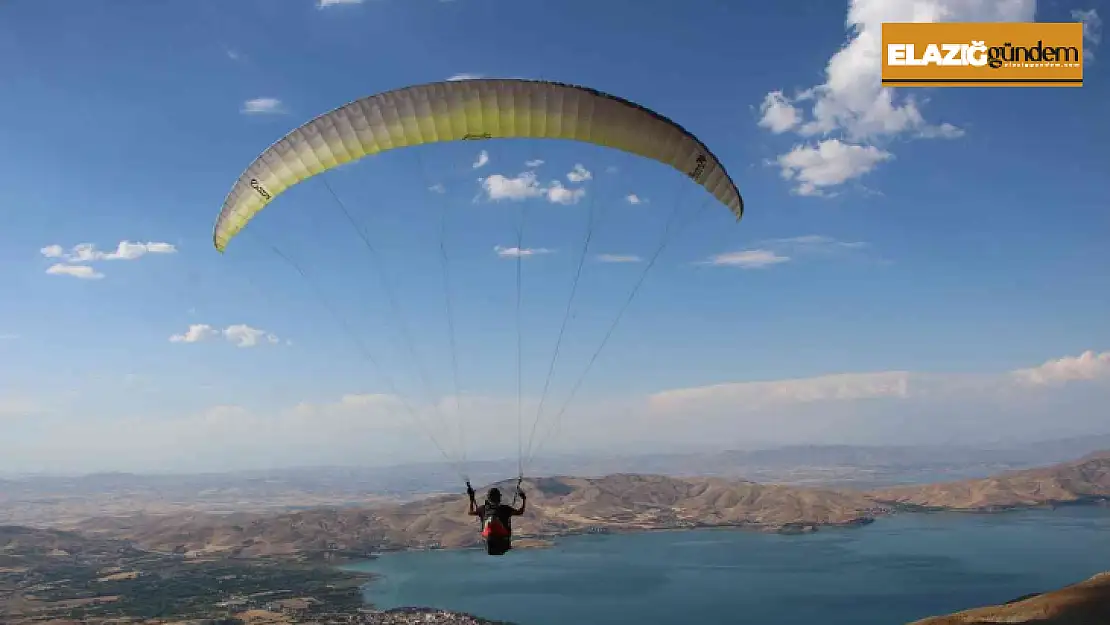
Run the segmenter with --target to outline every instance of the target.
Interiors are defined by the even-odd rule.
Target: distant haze
[[[1007,372],[991,374],[918,374],[903,372],[856,373],[777,381],[745,382],[661,391],[644,397],[584,400],[577,410],[568,411],[548,437],[546,427],[555,422],[549,415],[540,421],[532,454],[631,454],[752,449],[798,444],[1007,446],[1105,433],[1110,401],[1110,352],[1089,352]],[[443,460],[433,444],[402,409],[399,400],[387,395],[348,395],[335,402],[305,403],[271,412],[242,405],[224,405],[197,413],[162,417],[75,417],[32,405],[11,405],[4,426],[20,442],[0,456],[0,472],[172,471],[193,472],[262,469],[312,465],[384,466]],[[445,400],[439,407],[447,427],[432,430],[451,458],[460,458],[458,426],[463,426],[469,460],[517,458],[516,399],[477,397],[455,402]],[[529,425],[536,410],[534,401],[523,406]],[[427,408],[421,416],[434,424],[435,414]]]

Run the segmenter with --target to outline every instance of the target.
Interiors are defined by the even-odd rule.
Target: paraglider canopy
[[[315,175],[362,157],[397,148],[447,141],[519,138],[576,140],[613,148],[659,161],[682,172],[705,189],[740,219],[744,209],[742,197],[721,163],[697,137],[663,115],[619,97],[585,87],[552,82],[517,79],[482,79],[430,83],[376,94],[355,101],[320,116],[299,127],[266,149],[241,175],[224,202],[213,232],[214,247],[221,252],[250,219],[286,189]]]

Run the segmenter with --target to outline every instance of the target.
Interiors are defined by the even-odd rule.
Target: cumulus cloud
[[[545,191],[534,172],[524,172],[513,178],[509,178],[500,174],[493,174],[485,178],[478,179],[488,198],[493,201],[510,200],[522,200],[541,196]]]
[[[504,247],[499,245],[494,247],[494,251],[499,257],[506,258],[516,258],[520,257],[524,258],[537,255],[552,253],[554,251],[546,248],[530,248]]]
[[[317,0],[316,5],[318,9],[324,9],[330,7],[342,5],[347,5],[360,4],[364,2],[364,0]]]
[[[248,115],[280,114],[285,112],[283,103],[279,99],[271,97],[262,97],[245,101],[240,110],[241,113]]]
[[[1084,52],[1083,50],[1084,60],[1089,62],[1094,60],[1095,53],[1095,49],[1101,41],[1102,29],[1102,21],[1095,8],[1088,10],[1075,10],[1071,11],[1071,18],[1083,24]]]
[[[636,194],[632,193],[625,197],[626,202],[632,205],[639,205],[645,201]]]
[[[535,168],[539,167],[545,163],[545,161],[541,159],[537,159],[533,160],[525,161],[525,166],[529,168]]]
[[[642,257],[637,255],[607,254],[600,254],[596,257],[598,261],[608,263],[637,263],[643,261]]]
[[[837,139],[828,139],[818,143],[814,146],[806,145],[797,146],[789,152],[778,157],[777,162],[780,168],[782,177],[795,183],[793,192],[799,195],[811,196],[826,194],[826,189],[837,186],[851,179],[858,178],[871,171],[880,163],[893,158],[892,154],[873,146],[864,146],[844,143]]]
[[[55,244],[46,246],[40,249],[43,256],[54,259],[63,259],[69,262],[78,263],[112,260],[134,260],[149,254],[171,254],[177,251],[173,244],[162,242],[132,242],[124,240],[119,243],[114,251],[108,252],[98,250],[94,244],[90,243],[77,244],[67,251],[62,246]]]
[[[1103,378],[1110,378],[1110,352],[1096,353],[1089,349],[1077,357],[1065,357],[1048,361],[1036,367],[1016,370],[1012,374],[1015,379],[1025,384],[1032,385],[1058,385],[1077,380],[1093,380]]]
[[[191,324],[185,333],[172,335],[169,339],[171,342],[194,343],[200,342],[214,337],[219,335],[219,331],[207,324]]]
[[[569,181],[575,183],[579,183],[593,179],[592,178],[592,173],[581,164],[575,164],[570,172],[566,176]]]
[[[476,169],[485,166],[489,161],[489,153],[485,150],[481,150],[475,161],[472,165],[472,168]]]
[[[705,263],[712,265],[738,267],[746,269],[756,269],[768,267],[791,261],[790,257],[780,255],[771,250],[761,249],[754,249],[724,253],[713,256]]]
[[[105,277],[103,273],[97,271],[91,267],[86,265],[70,265],[61,263],[57,263],[47,268],[46,273],[52,275],[64,275],[82,279],[101,279]]]
[[[534,172],[526,171],[512,178],[499,174],[493,174],[484,178],[479,178],[479,182],[487,198],[493,201],[509,200],[518,201],[533,198],[544,198],[549,202],[559,204],[574,204],[578,202],[585,196],[586,192],[584,188],[566,188],[557,180],[551,182],[547,185],[543,185]]]
[[[777,134],[793,129],[800,123],[801,117],[799,110],[790,103],[781,91],[772,91],[766,95],[764,101],[760,107],[761,118],[758,124]]]
[[[586,194],[585,188],[569,188],[563,187],[559,181],[552,181],[545,191],[548,202],[566,205],[578,203]]]
[[[446,189],[444,185],[440,183],[436,183],[428,187],[428,190],[432,192],[442,194],[446,192]]]
[[[90,267],[88,263],[103,261],[124,260],[135,260],[149,254],[171,254],[177,251],[174,245],[162,242],[132,242],[124,240],[119,243],[114,251],[107,252],[97,249],[93,243],[80,243],[67,250],[57,243],[40,248],[40,252],[45,258],[62,260],[66,262],[52,264],[45,272],[54,275],[65,275],[85,279],[103,279],[104,274]]]
[[[180,343],[198,343],[222,337],[238,347],[253,347],[263,344],[276,344],[280,342],[279,338],[272,333],[243,324],[230,325],[221,330],[207,324],[191,324],[184,333],[169,336],[169,342]]]
[[[899,138],[955,138],[963,135],[963,130],[948,122],[937,124],[926,121],[918,102],[912,95],[903,96],[893,89],[881,87],[881,26],[883,22],[927,22],[950,21],[960,22],[1033,21],[1036,5],[1035,0],[1008,0],[1004,2],[984,2],[980,0],[850,0],[847,14],[848,40],[827,62],[824,82],[789,96],[781,89],[768,92],[760,106],[758,125],[776,134],[792,131],[805,138],[821,137],[826,140],[816,145],[798,146],[794,151],[805,155],[819,152],[828,139],[837,139],[836,160],[849,159],[851,154],[871,162],[869,167],[842,164],[835,167],[839,174],[826,177],[826,187],[833,187],[871,171],[877,163],[890,159],[885,152],[874,147],[874,142]],[[796,192],[802,195],[823,195],[820,184],[808,182],[800,176]],[[786,179],[796,178],[782,162]]]

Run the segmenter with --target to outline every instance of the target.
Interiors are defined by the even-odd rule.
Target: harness
[[[507,538],[511,535],[509,531],[497,516],[499,505],[486,501],[483,506],[483,520],[481,536],[486,539],[493,538]]]

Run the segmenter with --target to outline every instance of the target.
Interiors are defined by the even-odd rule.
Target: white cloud
[[[573,189],[565,187],[557,180],[545,186],[539,182],[538,176],[534,172],[526,171],[513,178],[509,178],[500,174],[493,174],[487,177],[478,179],[488,199],[494,201],[506,200],[517,201],[542,197],[552,203],[568,205],[577,203],[587,194],[584,188]]]
[[[566,205],[578,203],[586,194],[585,188],[574,188],[574,189],[563,187],[559,181],[552,181],[545,192],[548,202]]]
[[[1058,385],[1071,381],[1110,378],[1110,352],[1095,353],[1089,349],[1077,357],[1065,357],[1048,361],[1037,367],[1015,370],[1012,375],[1021,382],[1032,385]]]
[[[828,261],[853,258],[860,259],[872,257],[869,244],[862,241],[843,241],[826,235],[808,234],[798,236],[766,239],[754,242],[751,249],[717,255],[702,263],[723,266],[736,266],[744,268],[761,268],[788,262],[796,262],[808,259]],[[876,257],[871,259],[888,262]]]
[[[773,91],[768,93],[760,107],[761,117],[758,125],[767,128],[773,133],[778,134],[794,128],[799,124],[801,117],[799,112],[785,97],[782,91]]]
[[[717,266],[731,266],[749,269],[755,269],[767,267],[777,264],[788,262],[792,259],[787,256],[782,256],[771,250],[761,249],[754,249],[720,254],[711,257],[706,263]]]
[[[569,181],[575,183],[579,183],[593,179],[592,178],[592,172],[588,171],[582,164],[575,164],[570,172],[566,176]]]
[[[1013,399],[1012,394],[1033,388],[1056,386],[1075,381],[1110,381],[1110,352],[1087,351],[1077,357],[1066,357],[1049,361],[1037,367],[1013,370],[999,375],[985,374],[942,374],[890,371],[833,374],[804,378],[766,381],[737,382],[663,391],[651,395],[648,402],[655,407],[670,410],[697,410],[699,405],[713,404],[747,410],[760,410],[776,404],[797,404],[821,402],[840,402],[880,398],[917,399],[974,395]]]
[[[208,324],[191,324],[184,333],[172,335],[169,340],[176,343],[198,343],[217,338],[221,336],[238,347],[253,347],[264,343],[277,344],[281,341],[277,336],[264,330],[259,329],[243,324],[230,325],[221,331]]]
[[[443,184],[437,183],[428,187],[428,190],[432,192],[442,194],[446,192],[446,189]]]
[[[317,0],[317,8],[322,9],[334,6],[360,4],[364,2],[364,0]]]
[[[893,155],[874,146],[863,146],[844,143],[837,139],[827,139],[814,146],[797,146],[789,152],[778,157],[777,161],[783,178],[795,182],[794,194],[803,195],[824,195],[826,188],[840,185],[848,180],[860,177],[872,171],[879,163],[891,159]]]
[[[545,191],[539,182],[535,173],[531,172],[524,172],[514,178],[508,178],[500,174],[494,174],[479,180],[489,199],[494,201],[507,200],[520,200],[542,196]]]
[[[456,81],[475,80],[483,78],[485,76],[483,74],[471,73],[457,73],[447,78],[447,81]]]
[[[525,162],[525,166],[529,168],[536,168],[541,166],[546,162],[541,159],[536,159],[534,160],[530,160]]]
[[[472,168],[476,169],[485,166],[489,161],[489,155],[486,150],[482,150],[477,157],[476,161],[472,164]]]
[[[599,262],[614,263],[636,263],[644,261],[640,256],[634,255],[608,254],[600,254],[596,257]]]
[[[93,243],[83,243],[75,245],[67,252],[59,245],[55,244],[41,248],[40,252],[47,258],[61,258],[67,261],[80,263],[110,260],[135,260],[147,254],[168,254],[177,252],[176,247],[172,244],[161,242],[150,242],[144,243],[125,241],[119,243],[113,252],[99,251]]]
[[[0,335],[0,341],[11,341],[20,339],[22,335],[15,333],[4,333]]]
[[[811,234],[799,236],[767,239],[754,243],[754,249],[719,254],[699,264],[738,267],[748,269],[758,269],[788,262],[793,262],[808,258],[830,260],[854,257],[859,258],[866,254],[870,244],[862,241],[842,241],[826,235]]]
[[[1101,41],[1102,29],[1102,21],[1095,8],[1088,10],[1075,10],[1071,11],[1071,18],[1083,24],[1084,50],[1083,54],[1086,61],[1093,61],[1095,49]]]
[[[47,269],[46,273],[56,275],[66,275],[86,279],[96,279],[103,278],[104,274],[83,263],[118,260],[134,260],[149,254],[169,254],[177,251],[174,245],[162,242],[137,243],[124,240],[119,243],[114,251],[108,252],[98,250],[94,244],[88,243],[77,244],[67,251],[60,245],[54,244],[41,248],[40,252],[45,258],[62,259],[66,263],[56,263]]]
[[[276,114],[285,113],[283,104],[279,99],[270,97],[262,97],[245,101],[240,110],[241,113],[250,115],[263,114]]]
[[[934,124],[926,121],[914,96],[899,97],[899,92],[881,86],[881,25],[885,22],[926,22],[949,21],[961,22],[1034,21],[1036,0],[1008,0],[997,2],[978,0],[850,0],[847,13],[848,41],[827,61],[824,83],[799,91],[792,97],[779,90],[770,91],[761,103],[759,125],[777,134],[792,131],[804,137],[844,138],[851,147],[869,151],[873,142],[897,137],[914,138],[955,138],[963,135],[963,130],[950,123]],[[822,195],[818,184],[802,182],[794,191],[802,195]],[[830,177],[826,186],[837,186],[855,176]],[[814,151],[820,147],[807,146],[794,149]],[[883,151],[867,154],[873,158]],[[872,166],[886,158],[873,161]]]
[[[230,48],[226,48],[225,52],[228,58],[234,61],[238,61],[242,59],[242,54],[237,50]]]
[[[494,251],[499,257],[506,258],[515,258],[520,257],[524,258],[536,255],[547,254],[554,252],[546,248],[530,248],[504,247],[499,245],[494,247]]]
[[[224,331],[224,336],[238,347],[252,347],[258,345],[262,341],[272,344],[277,344],[280,339],[274,334],[242,324],[228,326]]]
[[[219,332],[211,326],[207,324],[191,324],[185,333],[173,335],[168,339],[172,342],[193,343],[200,342],[218,336]]]
[[[680,405],[688,406],[710,402],[735,405],[751,409],[782,403],[806,403],[824,401],[838,401],[893,397],[906,398],[909,393],[909,374],[903,370],[886,372],[833,374],[808,378],[755,382],[738,382],[663,391],[650,395],[649,402],[656,408],[675,408]]]
[[[99,272],[88,266],[84,265],[69,265],[61,263],[57,263],[49,267],[46,271],[47,274],[56,275],[66,275],[82,279],[100,279],[104,277],[104,274]]]
[[[632,193],[625,197],[626,202],[632,205],[639,205],[645,201],[636,194]]]

